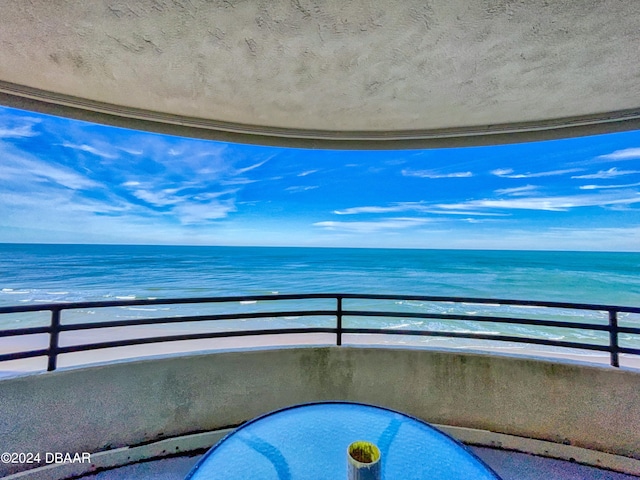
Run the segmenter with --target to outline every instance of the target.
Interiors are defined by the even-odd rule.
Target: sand
[[[255,348],[321,345],[335,345],[336,338],[335,334],[290,334],[251,336],[169,342],[104,349],[60,355],[58,359],[58,369],[122,360],[169,354]],[[603,366],[609,366],[610,359],[607,353],[504,342],[461,339],[368,334],[364,335],[343,335],[343,345],[371,346],[395,348],[429,348],[452,351],[465,351],[481,353],[535,357]],[[192,333],[194,331],[172,326],[151,325],[104,329],[97,331],[64,332],[60,337],[60,346],[112,340]],[[44,334],[0,339],[0,354],[46,348],[49,336]],[[0,377],[46,370],[47,357],[0,362]],[[622,368],[640,369],[640,356],[620,355],[620,364]]]

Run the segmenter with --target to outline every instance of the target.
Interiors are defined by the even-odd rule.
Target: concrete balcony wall
[[[640,372],[514,357],[413,349],[337,347],[307,347],[210,353],[159,358],[17,377],[0,381],[0,435],[3,452],[97,452],[237,425],[258,415],[293,404],[327,400],[346,400],[374,404],[396,409],[436,424],[466,427],[590,449],[640,460]],[[39,465],[1,465],[0,475],[7,475]]]
[[[235,142],[332,149],[427,148],[522,142],[640,129],[640,49],[640,2],[633,0],[510,1],[414,0],[376,2],[369,0],[214,0],[164,1],[96,0],[81,2],[70,0],[2,0],[0,8],[0,104],[123,127]]]

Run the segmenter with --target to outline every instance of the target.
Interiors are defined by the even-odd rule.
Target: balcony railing
[[[71,353],[155,343],[202,339],[280,334],[301,334],[324,333],[335,334],[335,344],[341,346],[345,334],[401,335],[427,337],[445,337],[510,342],[603,352],[608,352],[612,367],[619,367],[619,354],[640,355],[640,348],[621,345],[621,334],[625,340],[636,339],[634,346],[640,345],[640,328],[632,325],[640,323],[640,317],[630,319],[627,325],[619,325],[620,314],[630,317],[640,314],[640,307],[480,298],[404,295],[314,293],[310,294],[264,295],[200,298],[145,299],[46,304],[0,307],[0,326],[9,315],[30,312],[50,312],[50,325],[19,328],[0,328],[0,338],[42,334],[48,334],[48,347],[37,349],[0,354],[0,362],[48,356],[47,371],[56,370],[59,355]],[[334,319],[330,325],[284,328],[238,329],[230,331],[213,330],[209,331],[103,341],[60,346],[61,333],[149,325],[166,325],[190,322],[287,318],[293,317],[328,317]],[[449,329],[416,328],[373,327],[375,319],[436,320],[451,326],[459,322],[490,322],[501,325],[539,327],[584,332],[601,332],[601,342],[566,341],[559,334],[550,339],[529,335]],[[68,323],[62,321],[63,313],[75,310],[97,310],[115,307],[128,307],[161,305],[168,306],[187,305],[210,309],[213,304],[227,306],[225,311],[218,308],[215,312],[148,318]],[[267,309],[237,313],[229,306],[250,303],[253,307],[288,301],[312,303],[322,298],[331,308],[271,310]],[[391,301],[395,305],[421,301],[419,311],[405,311],[397,309],[378,310],[381,304]],[[526,318],[502,314],[533,306],[538,317],[543,313],[546,318]],[[581,312],[577,321],[553,318],[556,310]],[[490,314],[462,313],[470,305],[492,309]],[[349,326],[347,319],[370,319],[368,326]],[[583,321],[586,312],[604,320],[591,323]]]

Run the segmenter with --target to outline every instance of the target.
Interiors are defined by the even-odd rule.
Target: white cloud
[[[467,210],[442,210],[431,205],[427,205],[422,202],[405,202],[384,206],[372,206],[354,207],[335,211],[332,213],[339,215],[372,214],[408,212],[415,212],[437,214],[458,215],[500,216],[509,214],[485,212],[479,212]]]
[[[527,194],[537,190],[538,187],[534,185],[528,185],[526,186],[518,187],[501,189],[495,190],[496,194],[500,195],[519,196]]]
[[[566,211],[573,208],[601,206],[626,205],[640,203],[640,195],[636,192],[624,192],[620,193],[607,195],[603,194],[545,197],[535,197],[504,199],[491,199],[475,200],[466,202],[450,204],[440,204],[436,206],[443,209],[461,210],[466,209],[517,209],[551,211]]]
[[[612,153],[604,155],[599,156],[598,158],[609,160],[619,160],[640,159],[640,148],[626,148],[628,149],[617,150]]]
[[[496,169],[489,172],[493,175],[501,177],[503,177],[511,174],[515,171],[512,169]]]
[[[302,172],[297,175],[298,177],[302,177],[315,173],[316,173],[320,170],[315,169],[317,170],[310,170]]]
[[[41,120],[36,118],[25,116],[16,116],[18,115],[8,113],[5,109],[0,107],[0,139],[19,138],[27,138],[39,135],[39,132],[34,131],[33,127],[41,122]]]
[[[73,144],[69,142],[63,142],[62,145],[63,147],[70,148],[76,150],[87,152],[100,157],[107,159],[113,159],[118,158],[118,155],[101,150],[93,146],[85,144]]]
[[[135,197],[149,204],[159,207],[174,205],[181,202],[183,200],[167,193],[162,191],[159,192],[147,190],[139,189],[133,192],[133,194]]]
[[[219,198],[224,196],[236,194],[239,190],[223,190],[225,191],[211,192],[201,193],[191,197],[195,200],[200,201],[206,201]]]
[[[434,179],[447,178],[466,178],[473,177],[473,173],[469,171],[465,172],[443,173],[439,173],[435,171],[421,170],[412,170],[406,169],[401,171],[402,175],[405,176]]]
[[[181,223],[185,225],[205,223],[214,220],[218,220],[226,217],[236,209],[233,203],[230,199],[229,201],[217,201],[206,203],[183,203],[175,207],[172,212],[177,215]]]
[[[255,169],[258,168],[266,163],[267,163],[268,159],[261,162],[254,164],[250,166],[239,169],[236,170],[235,174],[240,175],[247,172]]]
[[[521,174],[514,174],[512,169],[497,169],[490,172],[492,174],[499,177],[506,178],[514,179],[529,178],[534,178],[563,175],[568,173],[572,173],[581,171],[583,169],[577,169],[569,169],[557,170],[542,172],[531,173]]]
[[[246,178],[237,178],[235,179],[225,180],[221,180],[218,182],[222,185],[245,185],[255,183],[259,180],[255,180]]]
[[[337,210],[332,213],[339,215],[346,215],[374,213],[386,213],[408,211],[419,209],[422,204],[414,203],[402,203],[389,206],[371,206],[353,207],[342,210]]]
[[[625,175],[636,174],[640,173],[640,171],[632,170],[619,170],[614,167],[607,170],[603,171],[593,174],[589,174],[577,176],[573,176],[570,178],[577,179],[607,179]]]
[[[135,149],[137,150],[127,148],[125,147],[119,146],[118,149],[126,153],[131,155],[138,156],[142,155],[144,152],[143,150]]]
[[[580,186],[579,188],[583,190],[587,190],[608,189],[621,189],[635,187],[640,186],[640,183],[632,183],[634,184],[616,185],[588,185]]]
[[[66,167],[47,163],[33,158],[22,157],[6,152],[2,152],[3,163],[0,172],[0,179],[9,182],[15,187],[24,191],[41,189],[47,184],[51,184],[64,187],[73,190],[88,190],[103,187],[99,183]]]
[[[320,187],[316,185],[314,186],[292,186],[285,188],[285,191],[287,191],[291,193],[297,193],[311,190],[319,188]]]
[[[317,222],[312,225],[333,231],[342,231],[348,233],[375,233],[375,232],[399,230],[422,226],[431,221],[429,219],[419,218],[393,218],[374,221],[356,221],[352,222],[330,221]]]
[[[467,210],[438,210],[433,208],[425,211],[425,213],[428,213],[442,215],[463,215],[486,216],[508,216],[512,215],[508,213],[484,212]]]
[[[4,126],[0,126],[0,138],[18,138],[33,137],[39,134],[32,129],[33,125],[20,125],[22,126],[10,127]]]
[[[58,167],[50,165],[40,164],[39,167],[34,167],[31,171],[32,174],[47,179],[72,190],[86,190],[101,187],[99,183],[92,180],[64,167]]]

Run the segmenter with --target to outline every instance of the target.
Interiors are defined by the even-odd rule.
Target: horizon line
[[[582,250],[570,249],[564,250],[560,249],[500,248],[455,248],[386,246],[382,247],[358,246],[336,246],[304,245],[214,245],[192,244],[173,244],[125,243],[104,243],[90,242],[86,243],[60,242],[51,243],[47,242],[6,242],[0,241],[0,245],[61,246],[109,246],[132,247],[178,247],[201,248],[283,248],[316,249],[369,250],[405,250],[428,251],[452,251],[485,252],[536,252],[559,253],[626,253],[631,254],[636,253],[640,254],[640,250]]]

